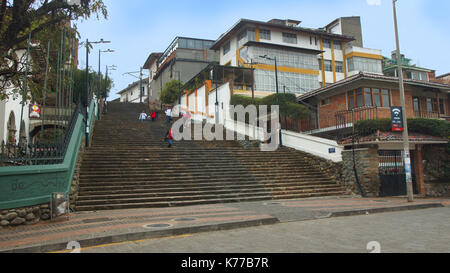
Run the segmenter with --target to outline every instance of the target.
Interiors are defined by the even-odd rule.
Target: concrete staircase
[[[284,148],[274,152],[261,152],[258,147],[245,149],[236,141],[177,141],[171,149],[163,139],[169,127],[163,114],[159,113],[159,120],[153,123],[149,121],[142,123],[138,120],[139,113],[145,109],[145,105],[131,104],[109,103],[108,115],[96,124],[92,145],[84,155],[80,175],[80,191],[76,206],[76,211],[84,211],[160,207],[235,202],[327,196],[344,195],[346,190],[327,177],[303,158],[303,153]]]

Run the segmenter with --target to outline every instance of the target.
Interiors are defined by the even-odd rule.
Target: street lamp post
[[[273,58],[271,58],[266,55],[262,56],[259,57],[264,58],[268,60],[274,61],[275,67],[275,74],[276,88],[277,100],[279,104],[279,92],[278,79],[278,75],[277,60],[276,56]],[[284,146],[283,145],[282,140],[281,119],[281,112],[279,109],[278,113],[279,117],[279,124],[278,124],[280,147]]]
[[[86,128],[85,137],[85,144],[86,148],[89,147],[89,45],[91,44],[110,43],[110,41],[105,41],[102,39],[99,41],[95,42],[91,42],[90,43],[88,39],[86,39],[86,45],[85,43],[86,51],[86,64],[85,79],[86,83],[85,88],[85,97],[86,95],[85,102],[86,111],[85,122],[85,130]]]
[[[99,56],[98,75],[98,83],[97,102],[97,120],[99,120],[101,119],[100,110],[100,106],[99,108],[101,97],[100,99],[101,93],[101,83],[102,79],[101,74],[101,53],[111,53],[115,51],[113,50],[109,49],[104,51],[100,50],[99,51]]]
[[[403,77],[402,62],[400,52],[400,48],[398,28],[397,20],[396,5],[395,5],[397,0],[393,0],[393,8],[394,22],[396,45],[396,50],[398,70],[399,77],[400,99],[401,104],[403,109],[403,122],[404,126],[403,135],[403,144],[404,152],[403,154],[405,166],[406,179],[408,202],[412,202],[414,201],[412,181],[411,161],[410,154],[409,139],[407,119],[406,111],[405,96],[404,82]]]

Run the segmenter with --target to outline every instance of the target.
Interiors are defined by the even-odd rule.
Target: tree
[[[164,89],[162,91],[160,95],[160,100],[162,103],[171,104],[178,100],[181,91],[180,87],[181,85],[180,81],[176,80],[172,80],[174,81],[167,82]]]
[[[73,96],[73,103],[77,103],[80,98],[82,103],[85,101],[85,93],[86,79],[85,74],[86,70],[80,70],[76,69],[74,72],[74,76],[73,81],[74,79]],[[89,71],[89,94],[94,93],[93,94],[97,95],[99,77],[97,72]],[[102,85],[101,96],[106,97],[104,93],[106,83],[106,91],[108,95],[113,86],[113,82],[111,78],[105,79],[105,75],[101,74]]]
[[[73,4],[78,1],[68,0],[0,0],[0,37],[2,37],[0,44],[0,99],[4,97],[6,89],[11,86],[19,87],[15,91],[20,90],[25,71],[25,58],[23,53],[27,48],[27,41],[30,33],[32,33],[32,42],[44,48],[48,40],[53,41],[52,45],[59,45],[58,40],[59,34],[63,27],[72,20],[86,19],[92,16],[107,18],[107,12],[106,7],[102,0],[79,0],[80,4]],[[30,78],[42,80],[43,68],[37,67],[36,60],[32,60]],[[30,86],[32,86],[34,81],[30,79]],[[75,36],[75,32],[70,35]]]

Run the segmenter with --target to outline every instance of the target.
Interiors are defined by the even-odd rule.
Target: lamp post
[[[260,58],[263,58],[269,60],[274,61],[275,69],[276,90],[277,98],[278,104],[279,102],[279,92],[278,79],[278,75],[277,60],[276,56],[272,58],[271,58],[266,55],[263,56],[260,56]],[[279,117],[279,125],[278,131],[279,129],[279,135],[280,147],[284,146],[283,145],[282,143],[282,139],[281,120],[281,115],[280,111],[278,111]]]
[[[85,102],[86,111],[85,122],[85,130],[86,128],[85,137],[85,143],[86,148],[89,147],[89,95],[89,45],[93,44],[108,43],[112,43],[109,41],[105,41],[102,39],[99,41],[93,42],[89,42],[88,38],[87,40],[86,38],[86,45],[85,43],[86,51],[86,64],[85,79],[86,83],[85,88],[85,97],[86,95]]]
[[[100,99],[101,89],[101,83],[102,79],[101,74],[101,53],[111,53],[116,51],[109,49],[104,51],[100,50],[99,51],[99,55],[98,76],[99,78],[98,83],[97,102],[97,120],[99,120],[101,119],[100,112],[100,106],[99,108],[101,97]]]
[[[398,70],[399,80],[400,100],[403,110],[403,122],[404,126],[403,133],[403,148],[404,150],[403,154],[405,167],[406,179],[408,202],[412,202],[414,201],[412,181],[411,160],[410,155],[409,138],[407,120],[407,116],[405,100],[405,93],[403,76],[402,63],[400,52],[400,48],[398,28],[397,20],[396,5],[397,0],[393,0],[393,8],[394,22],[396,45],[396,50]]]

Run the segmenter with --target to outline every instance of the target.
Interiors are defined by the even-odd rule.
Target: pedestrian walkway
[[[272,224],[282,222],[311,220],[331,217],[392,211],[430,208],[435,207],[450,206],[450,199],[417,199],[412,203],[408,203],[405,198],[356,198],[329,197],[325,198],[240,203],[219,204],[170,208],[160,208],[88,212],[71,214],[69,220],[63,217],[54,222],[44,222],[37,225],[0,229],[0,252],[51,252],[65,250],[69,242],[76,241],[83,247],[123,242],[182,235],[203,232]]]

